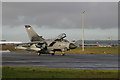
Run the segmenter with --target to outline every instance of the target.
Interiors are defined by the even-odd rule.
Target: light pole
[[[81,11],[83,12],[81,13],[82,17],[81,16],[82,20],[82,51],[84,51],[84,17],[85,11]]]

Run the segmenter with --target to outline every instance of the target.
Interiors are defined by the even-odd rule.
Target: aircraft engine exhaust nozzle
[[[78,47],[74,44],[72,42],[71,44],[70,42],[69,47],[70,49],[74,49]]]

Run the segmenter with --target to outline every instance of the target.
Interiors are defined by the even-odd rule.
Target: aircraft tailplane
[[[25,25],[26,30],[30,39],[31,43],[33,41],[43,41],[45,39],[41,37],[43,36],[39,36],[33,29],[30,25]]]

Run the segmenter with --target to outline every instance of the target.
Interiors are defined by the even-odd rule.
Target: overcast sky
[[[112,39],[118,39],[118,3],[116,2],[3,2],[2,7],[2,38],[7,40],[14,41],[28,41],[29,39],[26,32],[24,28],[24,25],[27,24],[31,25],[37,33],[41,35],[45,38],[53,38],[60,34],[61,33],[65,32],[67,35],[67,39],[71,41],[72,40],[77,40],[81,39],[82,32],[81,31],[81,13],[84,9],[85,11],[85,22],[84,26],[85,28],[85,39],[89,40],[93,39],[92,40],[100,39],[101,40],[109,38],[107,37],[112,37]]]

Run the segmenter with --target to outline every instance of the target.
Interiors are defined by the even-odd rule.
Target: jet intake
[[[70,42],[69,47],[70,49],[74,49],[78,47],[74,44],[72,42],[71,44]]]

